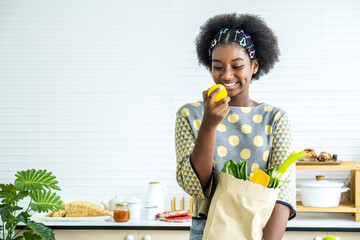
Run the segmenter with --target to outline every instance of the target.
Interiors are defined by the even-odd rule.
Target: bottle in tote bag
[[[157,206],[158,210],[158,213],[163,212],[164,212],[164,197],[167,192],[166,188],[159,183],[161,182],[149,182],[149,186],[146,195],[145,207],[148,206],[148,207],[153,206]]]

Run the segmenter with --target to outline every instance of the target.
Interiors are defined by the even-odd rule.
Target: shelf
[[[355,221],[360,223],[360,163],[356,161],[342,161],[341,164],[335,165],[306,165],[300,164],[296,165],[296,170],[350,170],[351,179],[350,190],[350,201],[346,201],[340,202],[339,206],[335,207],[307,207],[302,205],[301,201],[297,201],[297,212],[325,212],[348,213],[353,213],[355,216]]]
[[[297,201],[297,206],[296,204],[297,212],[329,212],[348,213],[358,213],[360,212],[360,208],[356,208],[354,203],[352,202],[340,202],[339,206],[335,207],[307,207],[302,205],[301,201]]]
[[[353,170],[360,169],[360,164],[356,161],[342,161],[341,164],[337,165],[296,165],[296,169],[299,170]]]

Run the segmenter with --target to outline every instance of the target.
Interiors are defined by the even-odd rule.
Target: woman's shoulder
[[[202,113],[203,109],[203,102],[201,101],[197,101],[199,102],[193,102],[185,104],[178,109],[177,114],[179,114],[183,116],[184,117],[188,117],[190,115]]]
[[[282,115],[286,114],[286,110],[285,110],[281,108],[270,104],[264,103],[262,103],[263,107],[263,110],[266,112],[272,112],[276,114],[276,113],[280,113]]]
[[[287,116],[287,112],[283,109],[267,103],[262,103],[256,107],[255,110],[254,114],[258,114],[263,116],[263,117],[269,121],[276,121],[283,117],[283,116]]]

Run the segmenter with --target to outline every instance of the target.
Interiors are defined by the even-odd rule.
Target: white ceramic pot
[[[300,184],[300,188],[297,188],[297,191],[299,191],[301,196],[301,200],[303,205],[309,207],[334,207],[338,206],[340,201],[341,193],[349,190],[349,187],[342,187],[343,183],[335,181],[331,181],[325,180],[324,176],[316,176],[317,181],[311,181]]]
[[[134,220],[141,219],[142,205],[142,201],[134,196],[129,199],[128,200],[129,204],[128,207],[130,211],[130,220]]]

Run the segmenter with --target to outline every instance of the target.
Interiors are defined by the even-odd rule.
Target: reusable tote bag
[[[203,240],[216,240],[220,239],[235,240],[261,240],[263,236],[263,231],[273,211],[279,191],[279,189],[268,188],[252,182],[234,178],[232,175],[222,172],[220,172],[218,176],[218,183],[209,209],[208,216],[203,235]]]

